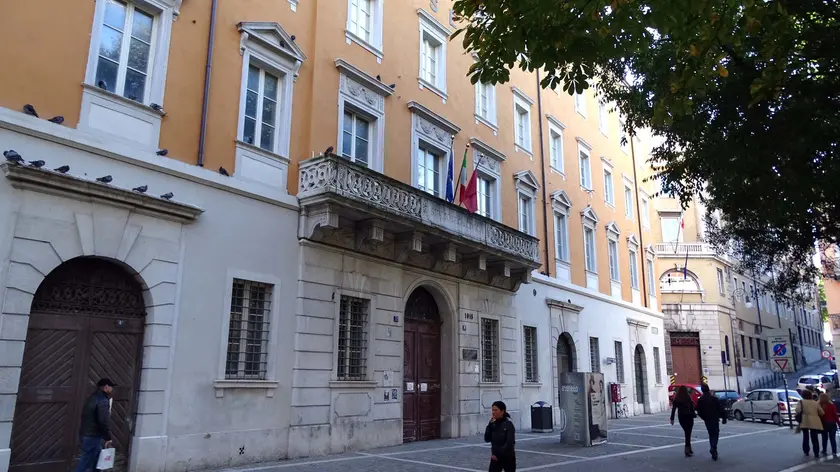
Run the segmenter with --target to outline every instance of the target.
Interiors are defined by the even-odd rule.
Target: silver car
[[[792,416],[797,403],[802,399],[800,395],[794,391],[788,389],[788,397],[786,398],[784,389],[758,389],[750,392],[741,399],[734,403],[732,407],[733,415],[736,420],[742,421],[748,418],[753,420],[768,421],[778,424],[788,421],[788,399],[790,404],[790,416]]]

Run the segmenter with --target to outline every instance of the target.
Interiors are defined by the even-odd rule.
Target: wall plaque
[[[477,361],[478,359],[478,350],[476,349],[466,348],[467,349],[462,349],[462,360],[467,361]]]

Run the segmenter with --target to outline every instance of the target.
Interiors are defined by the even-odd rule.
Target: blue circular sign
[[[780,357],[785,355],[786,353],[786,345],[784,344],[775,344],[773,348],[773,355],[776,357]]]

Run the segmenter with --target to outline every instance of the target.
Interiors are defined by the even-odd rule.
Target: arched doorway
[[[404,361],[403,374],[404,378],[403,409],[403,442],[410,442],[441,438],[441,319],[438,306],[432,294],[426,288],[418,287],[410,295],[406,304],[404,322]]]
[[[115,470],[126,470],[136,407],[136,400],[142,356],[145,307],[141,285],[118,264],[102,259],[85,257],[71,260],[60,265],[45,278],[37,290],[32,303],[11,436],[11,456],[10,471],[69,471],[74,467],[78,454],[78,437],[82,403],[95,389],[98,378],[109,377],[118,385],[113,392],[111,431],[118,454]]]
[[[564,332],[558,337],[557,346],[557,361],[558,375],[567,372],[577,372],[576,352],[572,336],[568,333]]]
[[[637,408],[640,407],[643,412],[647,413],[647,397],[646,393],[647,389],[647,377],[646,362],[644,350],[642,344],[637,344],[634,354],[634,369],[635,377],[634,381],[635,391],[635,400],[637,404]]]

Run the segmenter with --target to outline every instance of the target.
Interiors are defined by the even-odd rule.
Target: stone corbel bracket
[[[23,165],[1,164],[6,177],[14,188],[35,191],[42,193],[70,198],[85,202],[94,202],[107,204],[115,207],[127,209],[136,213],[182,223],[192,223],[205,211],[196,206],[139,193],[126,189],[70,175]]]

